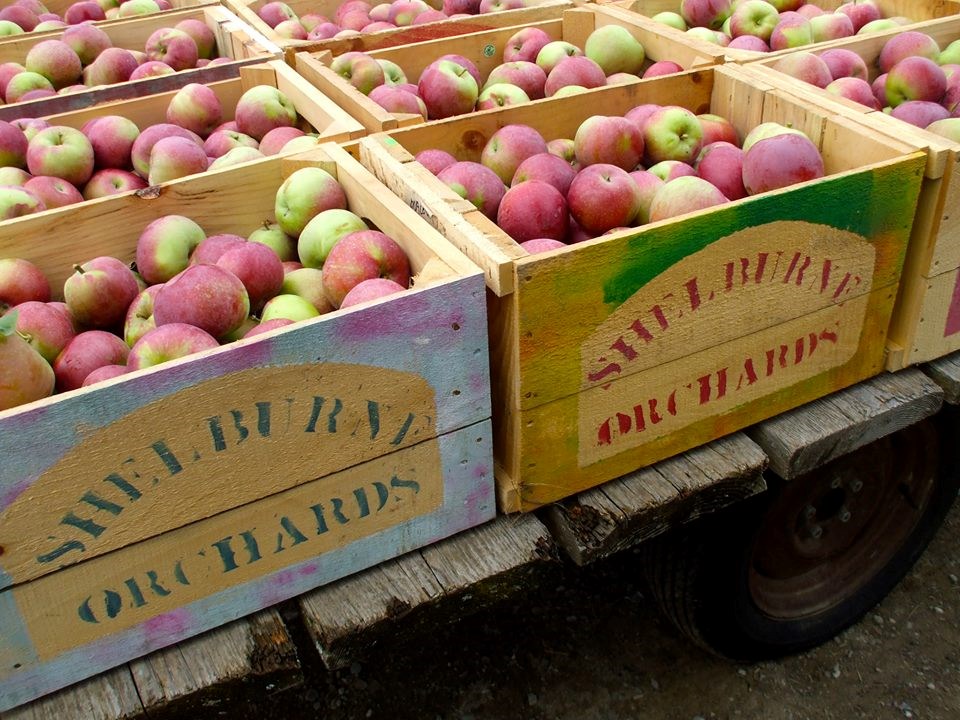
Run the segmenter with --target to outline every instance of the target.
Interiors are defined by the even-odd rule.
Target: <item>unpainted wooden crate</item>
[[[757,77],[794,93],[808,101],[850,118],[927,154],[927,161],[900,289],[888,337],[887,369],[894,370],[934,359],[960,349],[960,198],[960,143],[829,93],[812,85],[796,80],[774,69],[772,60],[745,65]],[[816,54],[832,47],[842,47],[854,51],[865,60],[872,80],[879,74],[877,62],[884,43],[899,33],[890,31],[855,40],[838,41],[820,50]],[[943,47],[960,37],[960,17],[926,22],[912,28],[932,36]]]
[[[201,68],[188,69],[166,75],[96,87],[65,94],[8,104],[0,106],[0,120],[9,121],[24,117],[33,117],[79,109],[115,100],[134,98],[180,88],[189,83],[200,83],[237,77],[241,66],[281,57],[281,51],[255,30],[239,20],[234,13],[219,5],[207,5],[148,15],[138,18],[101,23],[101,27],[111,39],[113,46],[142,51],[148,38],[157,29],[170,27],[187,18],[204,21],[216,36],[216,55],[231,58],[231,61]],[[0,43],[0,63],[13,62],[23,64],[29,50],[37,43],[62,37],[62,32],[34,33],[14,36]]]
[[[881,372],[884,344],[925,162],[923,153],[796,101],[788,94],[749,79],[738,66],[722,66],[609,88],[369,136],[358,141],[362,161],[486,271],[489,298],[491,362],[498,497],[502,511],[530,510],[620,476]],[[672,219],[625,230],[531,256],[474,207],[447,188],[412,158],[421,150],[440,147],[462,160],[477,160],[488,138],[505,124],[522,123],[537,127],[546,139],[571,136],[582,121],[599,111],[619,115],[642,103],[670,104],[729,117],[741,134],[764,121],[788,123],[805,132],[823,152],[827,177]]]
[[[884,18],[897,17],[905,17],[915,22],[904,25],[901,29],[911,29],[913,24],[933,19],[951,16],[960,12],[960,5],[954,0],[870,0],[879,7]],[[697,46],[705,45],[715,52],[719,49],[724,57],[730,62],[747,62],[759,59],[785,55],[800,50],[822,47],[826,43],[814,43],[789,49],[767,52],[761,52],[739,49],[722,48],[697,38],[693,38],[674,28],[664,26],[664,32],[670,36],[681,35]],[[615,0],[611,3],[626,11],[650,17],[662,12],[679,12],[680,0]],[[808,0],[813,4],[831,13],[848,0]]]
[[[474,62],[482,78],[486,78],[492,69],[502,62],[504,49],[513,35],[525,28],[534,27],[544,30],[552,39],[570,42],[582,49],[588,36],[596,29],[608,25],[624,27],[644,46],[647,67],[657,60],[672,60],[687,70],[721,63],[721,57],[701,54],[694,45],[661,35],[657,24],[645,18],[614,13],[608,8],[592,5],[580,8],[566,10],[560,18],[468,34],[452,38],[425,41],[394,48],[370,51],[373,57],[394,62],[401,67],[410,81],[415,82],[425,68],[443,55],[457,53]],[[330,68],[333,57],[329,52],[318,53],[296,52],[293,65],[299,73],[357,118],[370,133],[424,123],[423,118],[417,114],[393,113],[384,109]]]
[[[150,15],[155,15],[166,12],[206,5],[220,4],[215,0],[170,0],[171,10],[162,10]],[[50,12],[64,17],[66,10],[77,0],[43,0],[43,5]],[[130,18],[109,18],[101,21],[87,21],[100,26],[119,20],[124,20]],[[25,33],[34,37],[51,32],[42,30]],[[12,2],[4,2],[0,8],[15,4]],[[0,42],[7,41],[11,36],[0,37]],[[137,18],[144,16],[140,14]]]
[[[283,50],[288,61],[292,63],[295,52],[320,52],[326,50],[335,55],[350,51],[365,51],[454,36],[475,32],[559,17],[563,10],[582,3],[569,0],[527,0],[525,7],[441,20],[417,25],[357,34],[324,40],[296,40],[282,37],[260,18],[258,12],[270,0],[223,0],[224,5],[234,12],[245,22]],[[308,13],[318,13],[332,19],[338,7],[343,4],[344,0],[290,0],[287,4],[298,16]]]
[[[415,279],[410,290],[0,413],[0,710],[6,710],[140,656],[487,521],[495,515],[485,289],[482,272],[336,144],[325,144],[317,149],[155,187],[159,191],[89,203],[70,215],[23,217],[0,225],[3,254],[35,261],[57,288],[77,260],[108,254],[131,261],[138,233],[155,218],[175,212],[196,219],[208,235],[229,232],[245,235],[273,215],[275,192],[287,175],[303,166],[320,166],[337,175],[352,210],[397,241],[407,252]]]

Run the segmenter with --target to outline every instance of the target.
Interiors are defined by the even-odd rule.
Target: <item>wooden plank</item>
[[[936,413],[942,405],[945,392],[918,369],[910,368],[894,373],[885,373],[772,418],[747,429],[747,434],[761,447],[770,459],[770,469],[785,479],[792,479],[882,437],[902,429]]]
[[[505,516],[384,564],[319,589],[299,598],[302,621],[326,666],[332,669],[342,667],[362,657],[366,649],[384,638],[412,637],[439,623],[458,618],[508,598],[519,588],[527,589],[535,584],[541,571],[557,562],[557,549],[544,525],[533,515]]]
[[[3,720],[131,720],[144,717],[144,709],[128,664],[48,695],[4,713]]]
[[[942,388],[944,392],[944,402],[954,405],[960,404],[960,352],[954,352],[923,365],[920,369]]]
[[[726,437],[617,479],[546,508],[543,517],[558,544],[576,564],[583,565],[608,556],[663,533],[674,527],[763,491],[766,487],[762,474],[767,462],[766,457],[757,445],[740,432]]]

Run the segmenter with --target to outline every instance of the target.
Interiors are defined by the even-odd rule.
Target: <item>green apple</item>
[[[319,312],[310,301],[297,295],[289,294],[280,294],[272,298],[265,304],[260,317],[261,323],[277,319],[287,319],[295,322],[319,316]]]
[[[312,218],[300,234],[298,240],[298,253],[301,263],[306,267],[321,268],[332,247],[344,236],[354,231],[367,229],[366,223],[357,215],[347,209],[332,208],[321,212]]]
[[[607,76],[619,72],[625,72],[640,75],[646,57],[643,45],[623,26],[611,24],[599,27],[588,35],[584,45],[584,52],[586,56],[598,64]]]

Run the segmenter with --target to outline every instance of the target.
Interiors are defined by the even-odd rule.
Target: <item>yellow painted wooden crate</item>
[[[485,289],[482,272],[336,144],[326,144],[314,150],[158,185],[155,192],[93,201],[68,214],[38,214],[0,223],[0,254],[35,261],[58,289],[76,262],[105,254],[132,261],[138,233],[158,216],[181,213],[197,221],[207,234],[247,234],[273,216],[276,188],[297,168],[317,165],[337,175],[351,210],[397,241],[409,256],[414,283],[411,289],[107,381],[0,412],[0,711],[488,520],[495,516]]]
[[[113,46],[142,51],[149,36],[157,29],[172,26],[183,19],[197,19],[206,23],[214,32],[217,42],[217,55],[228,57],[233,61],[203,68],[185,70],[171,74],[97,87],[75,92],[0,106],[0,120],[10,121],[22,117],[33,117],[87,107],[108,101],[133,98],[179,88],[191,82],[208,82],[236,77],[241,66],[280,57],[280,50],[254,30],[240,21],[234,13],[219,5],[208,5],[149,15],[134,19],[112,21],[101,26],[111,39]],[[0,63],[15,62],[22,64],[28,51],[39,42],[60,37],[62,32],[15,35],[0,44]]]
[[[872,0],[880,9],[883,17],[905,17],[917,22],[954,15],[960,12],[960,5],[954,0]],[[719,50],[726,59],[733,62],[747,62],[765,57],[780,56],[794,52],[797,48],[764,53],[748,50],[724,48],[688,36],[684,33],[671,27],[666,27],[665,32],[670,36],[679,35],[686,37],[697,46],[706,45],[715,52]],[[647,17],[666,11],[679,12],[680,0],[614,0],[613,4],[631,13],[638,13]],[[808,0],[813,4],[831,13],[847,0]],[[815,43],[810,45],[802,46],[802,50],[821,46],[825,43]]]
[[[358,142],[362,161],[485,270],[488,289],[498,503],[503,511],[529,510],[599,484],[874,375],[883,369],[884,344],[923,171],[925,155],[844,119],[808,107],[784,93],[748,78],[739,67],[724,66],[602,89],[370,136]],[[763,121],[786,122],[802,130],[820,147],[828,174],[824,178],[743,199],[696,213],[619,232],[531,256],[469,203],[451,192],[412,157],[426,148],[443,148],[460,159],[477,160],[489,136],[511,122],[533,125],[548,139],[572,136],[579,124],[594,113],[621,114],[641,103],[672,104],[729,117],[742,134]]]
[[[534,23],[528,23],[438,40],[432,40],[369,52],[374,58],[392,61],[402,68],[411,82],[415,82],[425,67],[445,54],[459,54],[474,62],[482,78],[486,78],[492,69],[502,62],[504,48],[515,33],[526,27],[537,27],[546,32],[552,39],[569,41],[582,49],[588,36],[596,29],[608,25],[615,25],[626,28],[644,47],[648,66],[658,60],[672,60],[685,69],[709,66],[722,61],[718,56],[704,55],[694,45],[660,34],[658,25],[645,18],[612,12],[612,8],[593,5],[564,11],[562,17]],[[370,133],[424,123],[422,117],[415,114],[391,113],[363,94],[329,67],[333,57],[329,52],[318,53],[296,52],[293,64],[297,71],[361,122]]]
[[[463,18],[454,18],[417,25],[357,34],[347,37],[322,40],[296,40],[282,37],[260,18],[258,11],[270,0],[223,0],[225,6],[234,12],[245,22],[282,49],[290,63],[296,51],[317,52],[327,50],[336,55],[349,51],[364,51],[407,44],[530,22],[559,17],[563,10],[581,3],[570,0],[529,0],[523,8],[486,13]],[[330,18],[345,0],[290,0],[287,4],[298,16],[307,13],[318,13]]]
[[[928,157],[921,189],[918,210],[909,245],[900,291],[889,331],[887,368],[891,370],[930,360],[960,349],[960,183],[960,144],[892,117],[838,97],[814,86],[793,79],[773,69],[771,60],[744,65],[765,82],[778,85],[830,111],[862,121],[864,125],[926,153]],[[865,60],[873,80],[879,72],[877,62],[882,45],[898,31],[890,31],[859,39],[838,41],[827,46],[851,49]],[[960,17],[926,22],[912,28],[932,36],[943,47],[960,37]]]

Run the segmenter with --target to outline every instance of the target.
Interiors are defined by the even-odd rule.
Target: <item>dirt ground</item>
[[[745,666],[715,658],[687,642],[660,616],[639,580],[631,552],[583,569],[568,567],[536,593],[514,600],[509,606],[483,612],[415,641],[381,644],[366,660],[338,673],[311,672],[307,686],[272,700],[263,717],[406,720],[620,720],[633,719],[722,720],[733,718],[776,720],[890,719],[951,720],[960,719],[960,506],[958,502],[930,547],[903,583],[861,622],[822,647],[781,661]]]

